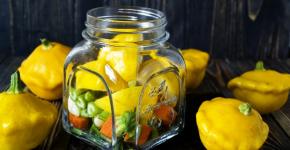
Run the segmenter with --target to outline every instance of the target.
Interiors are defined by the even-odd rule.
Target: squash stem
[[[17,70],[16,72],[14,72],[11,76],[10,86],[8,90],[6,91],[9,93],[13,94],[17,94],[22,93],[24,89],[20,84],[19,74]]]
[[[41,40],[40,38],[41,44],[45,47],[43,48],[48,49],[52,47],[52,43],[48,40],[46,38],[42,38]]]
[[[259,61],[256,63],[256,67],[255,70],[260,70],[265,71],[266,69],[265,70],[263,61]]]
[[[251,111],[251,109],[252,109],[250,104],[248,103],[242,103],[241,105],[240,103],[239,110],[239,111],[243,114],[247,116],[250,115]]]

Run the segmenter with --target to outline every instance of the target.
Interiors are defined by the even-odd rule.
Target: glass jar
[[[84,40],[78,43],[73,49],[67,57],[64,68],[64,75],[63,116],[62,120],[64,129],[69,133],[93,145],[103,149],[114,148],[128,148],[149,149],[160,144],[178,134],[184,126],[185,104],[185,88],[184,83],[185,65],[182,57],[178,50],[167,42],[169,35],[165,30],[167,22],[164,14],[157,10],[139,7],[127,7],[123,8],[105,7],[101,7],[87,11],[86,29],[82,33]]]

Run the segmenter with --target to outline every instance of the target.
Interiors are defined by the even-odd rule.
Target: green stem
[[[41,44],[46,48],[44,49],[48,49],[52,47],[52,43],[48,40],[46,38],[42,38],[41,40],[40,38]]]
[[[242,103],[241,105],[240,103],[239,110],[239,111],[243,114],[247,116],[250,115],[251,111],[251,109],[252,109],[250,104],[248,103]]]
[[[259,61],[256,63],[256,67],[255,70],[259,70],[263,71],[267,70],[264,68],[264,64],[263,61]]]
[[[23,92],[24,88],[22,87],[21,87],[20,83],[19,74],[17,70],[16,72],[14,72],[11,76],[10,86],[8,90],[6,91],[9,93],[14,94],[18,94]]]

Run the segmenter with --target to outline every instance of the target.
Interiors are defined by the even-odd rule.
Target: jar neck
[[[87,15],[87,19],[85,24],[87,28],[83,32],[82,34],[84,38],[93,42],[103,43],[114,42],[125,42],[134,43],[142,45],[164,42],[169,38],[169,34],[166,32],[165,28],[167,21],[165,15],[160,11],[148,8],[138,7],[126,7],[122,8],[114,7],[100,7],[88,11]]]

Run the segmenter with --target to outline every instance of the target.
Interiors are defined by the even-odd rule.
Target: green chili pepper
[[[97,135],[101,135],[101,134],[98,127],[93,124],[92,125],[90,129],[90,133],[91,132]]]
[[[110,116],[110,113],[103,111],[98,115],[98,118],[104,121]]]
[[[70,88],[69,95],[70,95],[70,99],[74,101],[76,101],[77,98],[77,94],[75,89],[74,88]]]
[[[81,96],[78,96],[76,103],[78,107],[83,108],[81,109],[85,109],[87,104],[86,103],[86,102],[83,95],[79,95]]]
[[[87,111],[90,116],[96,116],[96,115],[101,113],[103,110],[100,108],[96,106],[94,102],[89,102],[87,106]]]
[[[91,117],[88,113],[86,109],[82,109],[80,113],[80,116],[88,118],[89,117]]]
[[[92,101],[96,100],[95,99],[95,96],[94,95],[91,91],[87,91],[84,95],[85,100],[89,102]]]

